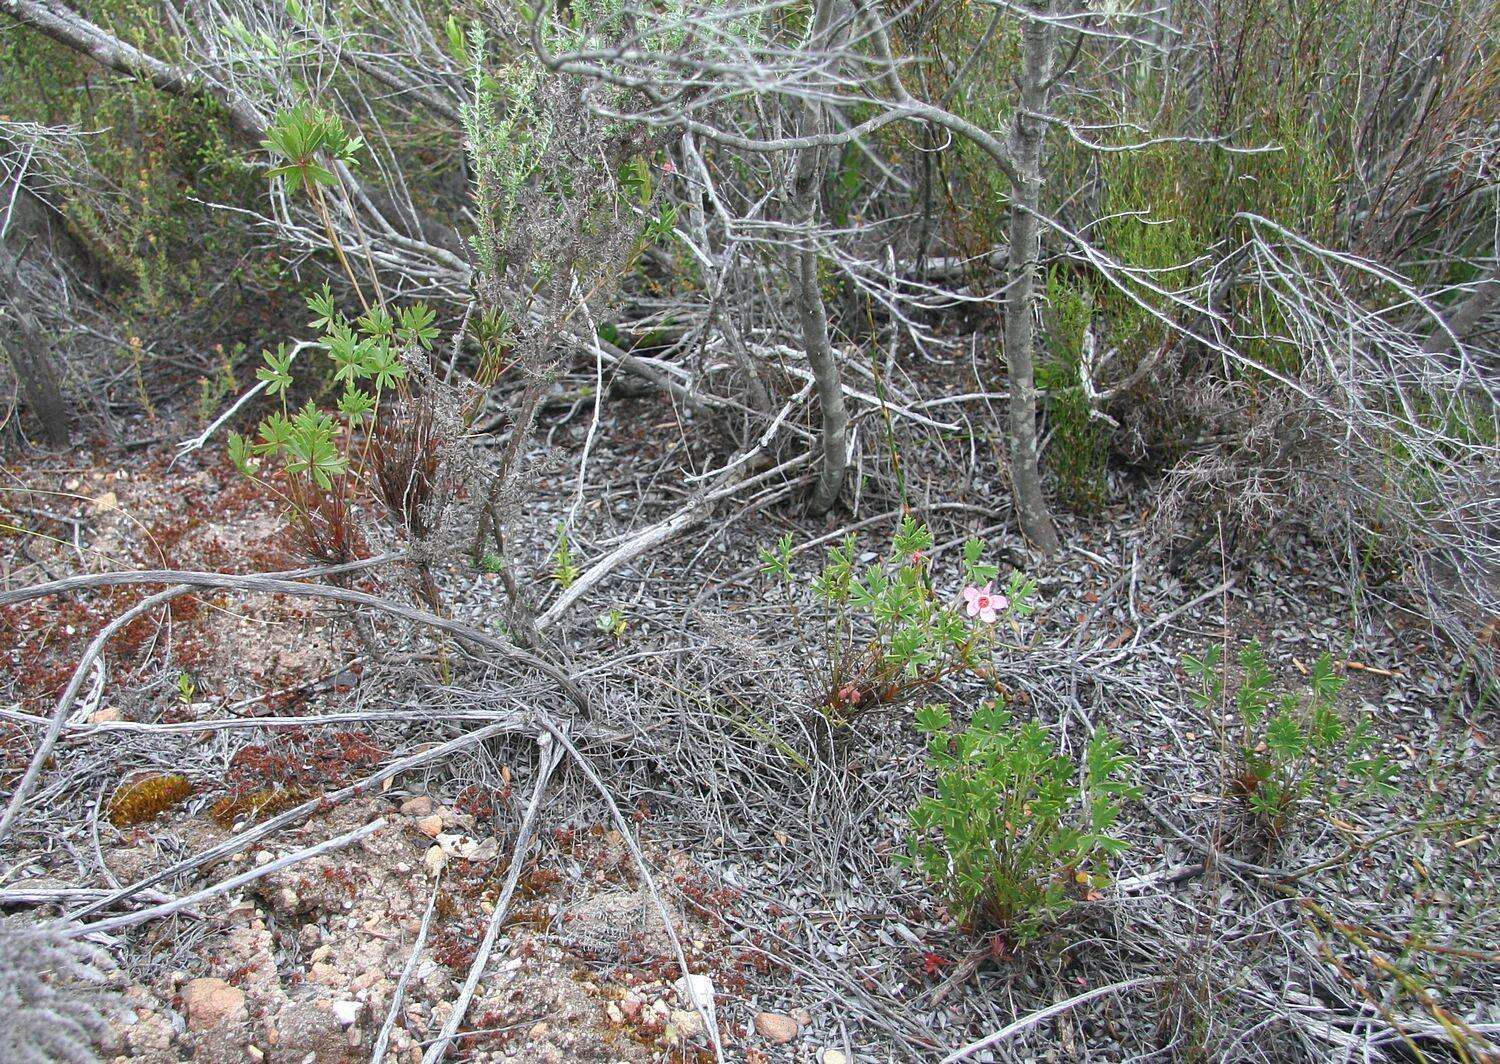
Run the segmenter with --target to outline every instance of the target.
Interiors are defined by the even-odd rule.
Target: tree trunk
[[[0,309],[0,345],[13,367],[26,404],[40,424],[43,437],[50,446],[63,447],[68,444],[71,424],[70,412],[63,396],[51,347],[44,333],[31,319],[21,302],[20,282],[15,265],[8,253],[0,248],[0,288],[9,293],[9,299]]]
[[[808,507],[815,516],[827,513],[838,499],[848,468],[848,417],[839,369],[830,343],[826,310],[818,277],[818,256],[810,237],[817,220],[824,153],[815,147],[802,150],[795,179],[795,193],[800,217],[809,234],[807,243],[797,254],[795,300],[803,336],[804,347],[811,367],[821,416],[821,456],[819,478]],[[851,15],[843,0],[819,0],[810,39],[811,49],[833,51],[847,38]],[[827,121],[820,105],[810,102],[805,109],[803,135],[825,132]]]
[[[1035,115],[1045,112],[1055,30],[1041,18],[1032,18],[1024,25],[1020,104],[1013,121],[1012,150],[1017,171],[1013,186],[1010,218],[1004,340],[1009,392],[1009,459],[1015,509],[1022,532],[1036,548],[1049,556],[1059,549],[1058,535],[1042,490],[1037,431],[1037,397],[1034,373],[1036,332],[1035,313],[1035,278],[1040,251],[1037,213],[1040,203],[1042,146],[1046,128]],[[1032,0],[1031,10],[1043,17],[1051,14],[1051,0]]]
[[[25,401],[40,424],[42,436],[50,446],[61,448],[69,443],[71,421],[49,350],[38,342],[40,337],[17,328],[10,328],[0,344],[5,350],[20,384]]]
[[[797,303],[805,347],[814,376],[815,388],[821,410],[821,433],[822,453],[818,481],[808,508],[816,515],[826,514],[837,500],[845,478],[848,463],[847,442],[848,419],[839,370],[829,340],[826,313],[819,282],[816,251],[810,246],[798,252]]]

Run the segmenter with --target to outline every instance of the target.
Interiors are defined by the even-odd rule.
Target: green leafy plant
[[[1063,494],[1072,505],[1083,508],[1099,504],[1105,496],[1108,441],[1103,428],[1105,423],[1095,418],[1082,382],[1083,353],[1093,314],[1091,291],[1070,284],[1062,270],[1055,268],[1047,275],[1047,356],[1037,365],[1037,385],[1044,390],[1050,438],[1046,462],[1056,475]]]
[[[314,186],[331,186],[337,183],[336,175],[319,159],[324,154],[336,162],[351,163],[362,145],[362,139],[347,132],[341,119],[308,103],[302,103],[277,114],[262,145],[283,161],[269,170],[268,176],[285,178],[289,191],[295,192],[304,187],[311,191]]]
[[[1367,717],[1360,715],[1351,723],[1340,713],[1337,702],[1346,681],[1335,672],[1332,657],[1325,653],[1315,663],[1306,692],[1299,694],[1279,687],[1259,643],[1252,640],[1238,654],[1241,676],[1229,700],[1229,673],[1221,646],[1211,646],[1201,658],[1188,655],[1183,660],[1184,671],[1199,683],[1191,698],[1199,708],[1216,714],[1225,702],[1232,699],[1240,725],[1236,771],[1229,788],[1274,837],[1286,831],[1304,802],[1324,807],[1338,805],[1346,796],[1345,785],[1353,785],[1352,796],[1387,793],[1394,789],[1394,766],[1375,747],[1375,737]]]
[[[992,660],[1002,622],[1013,626],[1016,619],[1030,612],[1035,584],[1018,572],[1012,574],[1003,593],[992,590],[997,568],[982,561],[984,546],[977,538],[965,543],[961,571],[966,582],[961,595],[944,596],[936,589],[927,556],[933,545],[932,532],[919,521],[906,516],[898,527],[889,556],[862,567],[854,535],[829,549],[824,569],[807,584],[824,618],[828,680],[820,707],[831,722],[841,726],[877,706],[907,703],[923,689],[955,674],[972,673],[993,681]],[[793,543],[789,534],[761,552],[762,572],[793,589],[799,581],[792,567]]]
[[[613,607],[599,615],[596,619],[596,626],[597,630],[617,640],[623,638],[628,626],[627,619],[620,609]]]
[[[364,144],[362,138],[349,133],[340,117],[311,104],[305,102],[276,113],[262,145],[276,160],[266,173],[269,178],[282,180],[289,193],[306,192],[324,228],[325,234],[364,308],[368,311],[369,306],[335,228],[324,188],[337,189],[341,196],[348,197],[338,173],[338,167],[352,168],[357,165],[357,157]],[[378,277],[366,246],[366,258],[371,280],[380,296]]]
[[[199,390],[196,403],[196,415],[199,422],[209,422],[216,416],[225,399],[236,390],[235,360],[243,346],[236,344],[233,352],[225,351],[222,345],[217,346],[218,363],[211,374],[199,377]]]
[[[552,579],[565,590],[571,587],[582,573],[574,558],[566,528],[563,524],[559,523],[557,540],[552,555]]]
[[[361,540],[352,509],[355,499],[372,494],[406,535],[419,541],[431,536],[449,493],[446,424],[427,374],[415,387],[408,366],[422,367],[436,337],[435,314],[421,303],[404,306],[394,313],[377,306],[352,321],[339,308],[327,283],[307,300],[319,340],[265,351],[257,375],[267,395],[280,400],[280,408],[262,419],[253,439],[230,433],[228,455],[243,474],[267,483],[288,505],[288,517],[314,556],[333,563],[351,560]],[[298,409],[290,405],[290,395],[299,389],[294,364],[304,348],[320,350],[328,357],[328,380],[341,388],[335,404],[325,409],[309,399]],[[424,596],[436,607],[436,586],[425,571],[421,574]]]
[[[1127,847],[1113,832],[1123,801],[1138,794],[1126,778],[1130,763],[1117,742],[1100,730],[1086,747],[1081,774],[1036,721],[1019,724],[997,700],[978,709],[966,729],[955,729],[948,709],[933,704],[917,711],[916,724],[927,737],[927,762],[936,774],[936,794],[920,798],[911,815],[910,850],[900,861],[922,873],[940,889],[955,917],[972,930],[999,930],[1022,946],[1104,884],[1107,860]]]

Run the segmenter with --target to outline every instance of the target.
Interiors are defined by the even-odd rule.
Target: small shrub
[[[1351,726],[1338,711],[1337,699],[1346,681],[1335,673],[1331,656],[1325,653],[1315,663],[1307,692],[1302,695],[1279,689],[1259,643],[1252,640],[1237,655],[1243,674],[1232,698],[1242,732],[1237,745],[1237,766],[1229,788],[1274,838],[1286,831],[1304,802],[1327,808],[1342,801],[1341,784],[1354,782],[1360,795],[1393,792],[1394,768],[1382,753],[1374,752],[1375,738],[1367,718],[1361,714]],[[1185,656],[1183,669],[1200,684],[1191,696],[1200,709],[1215,713],[1226,700],[1228,673],[1222,647],[1211,646],[1202,658]]]
[[[122,784],[116,789],[110,800],[107,812],[110,823],[117,828],[126,828],[153,820],[162,813],[181,804],[193,793],[194,788],[188,778],[175,774],[150,774]]]
[[[1096,417],[1083,385],[1083,353],[1093,316],[1092,293],[1071,285],[1056,268],[1047,277],[1048,329],[1046,333],[1047,355],[1037,366],[1037,385],[1045,391],[1045,406],[1050,437],[1046,462],[1058,478],[1059,487],[1069,503],[1080,508],[1099,505],[1105,498],[1108,439],[1103,422]]]
[[[428,546],[457,487],[453,443],[462,428],[459,412],[465,397],[450,393],[431,373],[433,344],[440,334],[434,310],[420,302],[388,308],[368,246],[364,256],[374,300],[369,299],[331,220],[325,189],[345,194],[335,167],[355,165],[363,143],[337,116],[305,102],[276,114],[263,144],[275,159],[267,175],[291,193],[304,192],[320,218],[326,236],[364,312],[355,319],[341,312],[328,283],[307,301],[320,337],[316,342],[264,352],[264,365],[256,372],[270,398],[280,397],[281,409],[261,421],[256,441],[231,433],[228,453],[239,471],[252,478],[274,473],[282,488],[271,488],[287,502],[289,522],[312,557],[334,565],[354,559],[366,546],[356,503],[361,495],[373,495],[410,542],[422,594],[432,609],[443,612]],[[296,382],[291,365],[301,347],[317,348],[328,355],[333,385],[343,387],[335,406],[325,410],[311,400],[293,413],[287,397]]]
[[[1086,748],[1081,782],[1077,780],[1074,765],[1058,751],[1044,729],[1034,721],[1019,725],[997,701],[976,711],[967,729],[954,730],[949,712],[941,706],[926,706],[915,715],[918,728],[927,736],[927,762],[936,772],[936,795],[920,798],[912,813],[910,852],[900,862],[925,874],[945,896],[954,916],[973,930],[1001,930],[1022,946],[1102,883],[1103,865],[1126,845],[1111,833],[1123,800],[1138,793],[1124,778],[1130,762],[1116,741],[1099,731]]]
[[[830,549],[824,571],[810,582],[810,590],[824,613],[828,680],[820,707],[829,721],[841,727],[874,707],[906,703],[930,685],[957,674],[971,673],[993,680],[991,668],[1000,621],[1012,622],[1030,612],[1035,585],[1018,572],[1011,575],[1004,593],[992,590],[997,568],[981,561],[984,545],[977,538],[966,542],[961,566],[967,583],[961,596],[943,597],[936,590],[926,555],[934,541],[928,527],[909,517],[903,519],[889,556],[858,571],[856,539],[852,534]],[[789,534],[761,553],[762,571],[792,587],[797,580],[791,566],[792,542]]]
[[[412,545],[423,545],[435,535],[458,484],[452,442],[458,426],[425,363],[437,333],[432,310],[419,302],[400,308],[394,315],[378,305],[353,321],[338,310],[328,285],[307,300],[322,338],[311,346],[327,353],[333,384],[343,387],[335,409],[323,409],[310,399],[299,410],[288,406],[288,393],[301,382],[292,373],[296,350],[285,345],[263,354],[264,364],[257,372],[268,396],[280,399],[281,409],[262,419],[254,440],[230,433],[228,454],[241,473],[262,484],[287,504],[287,520],[308,556],[333,565],[351,561],[366,550],[368,539],[360,503],[372,496]],[[438,608],[426,552],[419,548],[414,555],[427,599]]]
[[[216,346],[218,361],[211,375],[201,376],[198,381],[199,389],[196,405],[197,420],[201,423],[211,422],[218,414],[225,400],[232,395],[237,386],[234,355],[225,351],[222,344]],[[235,345],[237,350],[242,345]]]
[[[566,527],[563,523],[559,522],[557,528],[557,539],[552,555],[552,578],[564,591],[570,588],[583,573],[575,561]]]

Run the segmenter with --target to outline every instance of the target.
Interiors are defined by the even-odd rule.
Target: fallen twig
[[[398,1020],[406,988],[419,963],[436,907],[442,880],[439,872],[422,919],[412,951],[393,990],[389,1007],[372,1052],[369,1064],[382,1064],[393,1031]]]
[[[335,851],[367,837],[386,825],[386,819],[380,818],[355,830],[276,859],[192,894],[131,913],[83,925],[64,925],[63,931],[69,938],[111,932],[166,916],[242,886],[275,872],[320,855]]]
[[[666,934],[672,945],[679,967],[691,987],[693,974],[689,967],[678,935],[673,925],[670,911],[661,895],[642,852],[627,821],[598,772],[558,725],[544,716],[538,721],[568,753],[601,795],[658,909]],[[717,1059],[721,1062],[725,1060],[717,1026],[697,993],[692,996],[695,1010],[703,1020]]]
[[[316,812],[323,811],[354,795],[374,792],[383,781],[423,765],[439,760],[460,749],[514,729],[508,721],[478,729],[390,764],[373,774],[345,787],[311,799],[231,837],[198,854],[167,866],[137,881],[92,902],[70,915],[70,919],[77,920],[112,906],[165,880],[196,868],[205,866],[242,849]]]
[[[466,1014],[474,993],[487,965],[499,931],[503,925],[521,871],[547,782],[561,759],[562,747],[544,733],[536,784],[519,828],[507,876],[483,937],[456,1001],[436,1040],[423,1056],[424,1064],[435,1064],[443,1059]]]
[[[952,1064],[998,1044],[1011,1036],[1044,1020],[1079,1005],[1113,993],[1122,993],[1142,986],[1160,983],[1163,977],[1141,977],[1094,989],[1039,1010],[1020,1018],[997,1031],[981,1039],[956,1050],[943,1058],[942,1064]]]

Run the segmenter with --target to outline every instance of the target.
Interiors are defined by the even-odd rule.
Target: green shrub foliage
[[[973,929],[1000,929],[1021,946],[1064,915],[1102,881],[1108,858],[1124,850],[1126,844],[1112,833],[1123,801],[1138,792],[1126,779],[1130,762],[1116,741],[1099,731],[1086,748],[1081,774],[1059,750],[1044,728],[1035,721],[1019,724],[997,700],[978,709],[966,729],[956,729],[947,708],[927,705],[916,713],[917,726],[927,737],[927,761],[936,774],[936,793],[919,799],[912,814],[910,852],[902,862],[922,872],[943,894],[956,918]]]
[[[1276,836],[1288,829],[1301,809],[1334,806],[1347,798],[1394,791],[1394,766],[1375,747],[1375,735],[1366,716],[1360,715],[1351,722],[1340,712],[1337,701],[1346,681],[1335,673],[1332,657],[1325,653],[1315,662],[1307,690],[1300,694],[1278,687],[1259,643],[1252,641],[1239,651],[1240,679],[1230,695],[1230,677],[1221,646],[1211,646],[1202,658],[1186,656],[1183,669],[1199,683],[1192,700],[1204,711],[1214,713],[1231,700],[1240,726],[1236,769],[1230,788],[1251,814]]]

